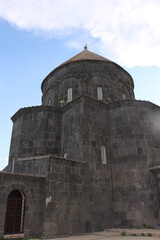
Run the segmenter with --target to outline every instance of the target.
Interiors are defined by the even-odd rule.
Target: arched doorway
[[[24,194],[20,191],[18,190],[14,190],[9,194],[7,202],[6,216],[5,223],[5,228],[4,233],[7,234],[22,233],[23,231],[24,214],[25,206],[25,198]]]

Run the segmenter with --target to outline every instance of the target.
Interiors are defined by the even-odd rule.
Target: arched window
[[[102,164],[106,164],[106,150],[105,146],[101,146],[101,154]]]
[[[97,90],[97,92],[98,100],[102,100],[103,98],[103,96],[102,87],[98,87]]]
[[[72,100],[72,88],[69,88],[68,91],[67,98],[67,102],[71,102]]]
[[[19,190],[15,190],[11,192],[8,197],[7,204],[6,214],[5,225],[4,233],[7,234],[13,234],[22,233],[23,231],[24,214],[25,206],[25,198],[24,194],[20,191]]]

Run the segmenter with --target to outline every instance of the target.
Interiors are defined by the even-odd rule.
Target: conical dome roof
[[[46,81],[54,74],[59,70],[63,69],[63,67],[65,67],[73,63],[76,63],[86,61],[104,63],[110,63],[119,68],[128,74],[130,79],[131,77],[132,84],[133,86],[133,82],[132,78],[128,72],[116,63],[110,60],[95,53],[88,50],[87,47],[88,46],[85,46],[83,51],[79,53],[63,63],[58,66],[53,70],[49,73],[43,81],[41,87],[43,92],[43,86]]]
[[[100,61],[113,62],[108,59],[103,57],[88,50],[86,46],[85,46],[83,51],[76,55],[71,58],[60,65],[59,66],[59,67],[69,63],[80,61],[90,60],[95,61]]]

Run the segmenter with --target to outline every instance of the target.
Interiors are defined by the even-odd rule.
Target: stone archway
[[[25,197],[24,193],[18,190],[14,190],[8,195],[7,204],[6,214],[5,225],[4,234],[13,234],[22,233],[23,231],[24,214],[25,208]]]

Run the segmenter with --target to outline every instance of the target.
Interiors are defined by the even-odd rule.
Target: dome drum
[[[97,95],[98,87],[102,87],[103,97],[101,100],[107,101],[108,98],[113,102],[118,101],[124,99],[134,99],[134,95],[133,88],[134,88],[133,81],[131,77],[127,72],[117,65],[117,66],[112,62],[84,60],[86,61],[71,62],[66,65],[63,65],[45,79],[42,85],[43,96],[42,105],[49,105],[49,98],[50,100],[50,104],[55,107],[60,106],[61,101],[67,102],[67,92],[69,88],[72,88],[72,93],[73,99],[81,95],[85,95],[97,99],[98,97]]]

